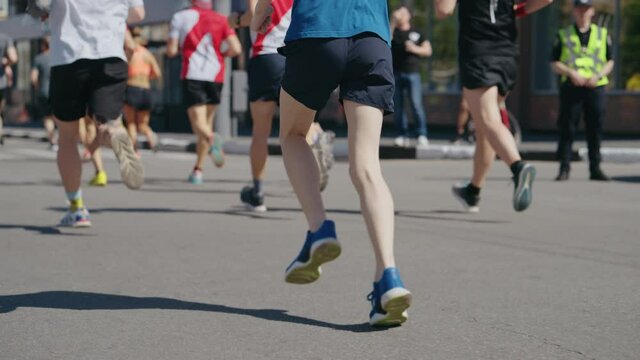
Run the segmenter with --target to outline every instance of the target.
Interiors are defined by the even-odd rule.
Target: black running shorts
[[[52,115],[52,112],[49,98],[41,94],[36,97],[34,104],[35,106],[34,110],[35,112],[34,117],[39,120],[41,120]]]
[[[218,105],[221,101],[221,95],[223,84],[205,81],[191,80],[186,79],[182,81],[183,98],[187,108],[198,105]]]
[[[462,87],[469,89],[475,89],[479,88],[497,86],[500,95],[505,96],[514,88],[518,69],[517,57],[497,56],[485,56],[481,57],[476,57],[468,59],[459,59]]]
[[[120,58],[108,58],[95,60],[82,59],[70,64],[51,67],[50,100],[53,114],[61,121],[76,121],[88,114],[102,123],[119,118],[121,114],[128,75],[128,64]]]
[[[251,58],[248,67],[249,89],[249,102],[260,101],[274,101],[278,102],[282,80],[285,70],[285,64],[286,58],[279,54],[269,54],[265,55],[261,55]]]
[[[149,89],[142,88],[133,86],[127,86],[125,94],[125,104],[126,104],[139,111],[147,111],[151,109],[151,93]]]
[[[387,114],[393,112],[394,80],[391,51],[389,45],[375,34],[364,33],[350,38],[313,38],[297,40],[289,43],[279,51],[286,56],[286,64],[282,87],[285,91],[308,108],[318,111],[324,107],[333,91],[340,86],[340,100],[347,100],[381,109]]]

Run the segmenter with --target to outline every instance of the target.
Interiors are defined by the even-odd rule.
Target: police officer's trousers
[[[602,135],[602,124],[605,112],[605,98],[604,86],[594,88],[576,87],[564,82],[560,89],[560,108],[558,121],[559,133],[559,139],[557,153],[560,163],[561,169],[569,171],[572,154],[572,146],[577,128],[582,114],[584,114],[586,137],[591,171],[599,167],[601,160],[600,148]]]

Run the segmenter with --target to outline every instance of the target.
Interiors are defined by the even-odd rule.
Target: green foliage
[[[619,40],[621,48],[620,51],[621,60],[618,64],[622,64],[622,78],[625,80],[629,79],[634,73],[640,72],[640,0],[622,0],[622,32]]]

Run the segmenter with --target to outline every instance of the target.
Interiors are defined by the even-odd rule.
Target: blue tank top
[[[390,44],[390,30],[387,4],[387,0],[294,0],[292,11],[292,20],[285,38],[285,43],[300,39],[309,38],[348,38],[366,32],[374,33]]]

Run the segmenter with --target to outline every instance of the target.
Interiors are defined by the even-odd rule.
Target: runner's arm
[[[436,12],[436,18],[440,19],[444,19],[446,17],[453,15],[458,0],[434,0],[434,4]]]
[[[155,57],[151,52],[147,52],[147,55],[148,61],[151,66],[152,71],[151,74],[151,79],[158,79],[162,77],[162,72],[157,61]]]
[[[228,19],[229,19],[229,25],[234,28],[245,27],[249,27],[253,18],[258,0],[247,0],[247,11],[241,14],[236,12],[231,14]]]
[[[242,54],[242,46],[237,36],[237,35],[234,34],[229,36],[224,40],[226,41],[228,45],[228,49],[222,54],[226,57],[235,57],[241,54]]]
[[[175,14],[172,18],[170,25],[170,29],[167,42],[167,48],[166,55],[171,58],[176,56],[179,52],[179,47],[180,29],[182,26],[182,22],[180,14]]]
[[[31,83],[34,88],[38,88],[38,84],[39,70],[38,68],[34,68],[31,70],[30,77]]]
[[[127,23],[131,24],[132,23],[136,23],[142,21],[145,17],[145,10],[144,6],[134,6],[129,8],[129,12],[127,20]]]
[[[273,7],[271,5],[271,0],[258,0],[257,2],[251,22],[251,30],[261,33],[265,33],[267,29],[271,22],[271,15],[273,11]]]
[[[12,65],[18,62],[18,55],[16,49],[11,40],[9,40],[9,45],[6,49],[5,54],[6,55],[2,57],[2,65]]]
[[[529,14],[533,13],[553,3],[553,0],[529,0],[526,2],[525,9],[526,13]]]

